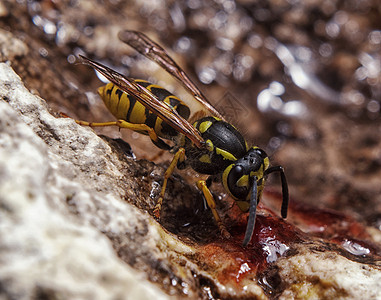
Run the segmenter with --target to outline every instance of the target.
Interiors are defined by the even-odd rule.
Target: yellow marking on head
[[[240,187],[249,187],[249,177],[248,175],[244,175],[237,181],[236,185]]]
[[[231,170],[235,165],[236,164],[231,164],[225,169],[222,175],[222,182],[225,189],[228,193],[234,200],[238,200],[230,191],[228,184],[228,177]]]
[[[236,203],[242,212],[247,212],[249,209],[249,202],[245,201],[236,201]]]
[[[262,183],[263,184],[258,185],[258,203],[260,199],[261,198],[262,192],[264,188],[265,184],[265,180],[263,178]]]
[[[259,179],[263,178],[263,164],[259,170],[254,172],[255,171],[250,172],[250,177],[256,176],[258,181]]]
[[[199,131],[202,133],[206,132],[209,127],[213,124],[211,121],[203,121],[199,126]]]
[[[269,163],[269,159],[267,156],[264,160],[264,170],[267,170],[269,166],[270,162]]]
[[[256,172],[252,172],[250,173],[250,177],[254,176],[254,174],[257,178],[257,182],[261,180],[261,183],[258,183],[257,190],[257,197],[258,203],[259,203],[261,196],[263,190],[265,185],[265,178],[263,176],[263,166],[262,164],[261,170]],[[248,197],[250,195],[249,193]]]
[[[207,154],[203,154],[205,155],[202,155],[199,159],[200,162],[207,163],[211,163],[211,160],[209,155]]]
[[[232,164],[228,166],[224,171],[222,175],[222,182],[225,189],[229,194],[231,196],[234,198],[231,194],[227,183],[227,179],[229,174],[231,170],[234,165],[235,164]]]
[[[217,154],[222,155],[224,159],[231,160],[231,161],[235,161],[237,160],[234,155],[233,155],[227,151],[223,150],[223,149],[216,147],[215,149]]]

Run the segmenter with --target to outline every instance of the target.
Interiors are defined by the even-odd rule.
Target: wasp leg
[[[160,213],[165,192],[167,184],[169,178],[172,174],[178,162],[180,163],[184,162],[185,158],[185,149],[183,148],[179,148],[179,149],[175,154],[169,166],[164,175],[164,180],[163,182],[161,191],[153,212],[155,217],[158,219],[160,218]]]
[[[124,120],[113,121],[109,122],[102,122],[100,123],[83,121],[79,120],[75,120],[76,123],[83,126],[95,127],[116,126],[123,128],[129,129],[135,131],[140,131],[146,132],[149,136],[152,142],[160,148],[166,150],[170,149],[171,147],[158,137],[154,129],[145,124],[138,124],[130,123]]]
[[[207,182],[204,180],[199,180],[198,182],[197,180],[197,185],[198,189],[202,192],[207,202],[207,203],[211,210],[216,221],[222,236],[227,239],[231,238],[230,234],[225,227],[216,209],[216,204],[212,195],[208,187],[207,186]]]

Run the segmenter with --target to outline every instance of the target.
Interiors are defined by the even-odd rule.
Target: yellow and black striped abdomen
[[[108,109],[117,119],[121,119],[134,124],[145,124],[154,129],[157,135],[160,137],[168,139],[178,134],[178,132],[166,123],[155,114],[146,108],[133,96],[126,93],[119,89],[116,85],[110,83],[100,88],[99,87],[98,92]],[[165,89],[157,85],[152,84],[147,81],[138,79],[134,81],[151,91],[159,100],[164,102],[174,108],[184,119],[188,119],[191,110],[178,98]]]

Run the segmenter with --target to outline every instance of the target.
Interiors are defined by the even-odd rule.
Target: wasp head
[[[251,239],[255,227],[256,209],[264,184],[266,172],[269,166],[269,160],[267,154],[262,150],[257,147],[251,147],[244,156],[236,161],[225,169],[222,180],[226,190],[235,200],[240,209],[245,212],[249,210],[249,217],[246,229],[245,238],[244,236],[243,246],[247,245]]]
[[[236,201],[241,210],[245,212],[249,210],[249,203],[251,196],[252,189],[254,181],[257,181],[257,186],[261,188],[264,183],[264,174],[269,165],[269,160],[267,154],[262,150],[257,147],[252,147],[244,156],[236,161],[225,169],[222,180],[225,188],[228,192]]]

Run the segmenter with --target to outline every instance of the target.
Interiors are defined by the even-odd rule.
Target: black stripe
[[[111,88],[106,90],[106,94],[110,96],[111,96],[113,90],[115,86],[116,85],[112,85]]]
[[[162,133],[168,136],[177,136],[179,134],[177,130],[176,130],[172,127],[162,120],[162,125],[161,123],[162,129]]]
[[[119,99],[119,101],[124,92],[120,89],[118,88],[115,92],[116,96],[117,95]]]
[[[174,95],[165,89],[163,88],[153,87],[149,89],[160,101],[164,101],[167,97],[173,96]]]
[[[156,114],[153,113],[147,109],[145,111],[146,121],[145,119],[145,124],[150,127],[153,128],[155,127],[155,125],[157,118],[158,118]]]
[[[189,107],[185,105],[180,103],[176,108],[176,110],[179,114],[181,116],[185,119],[188,120],[188,119],[190,115],[190,111]]]
[[[127,94],[127,96],[129,100],[130,105],[128,111],[126,115],[126,121],[130,121],[130,117],[133,109],[137,101],[137,100],[134,96]]]
[[[134,80],[134,82],[135,82],[142,86],[146,88],[150,85],[151,85],[151,83],[147,81],[139,79],[138,80]]]
[[[182,102],[178,101],[180,100],[174,97],[174,96],[170,96],[169,98],[168,96],[169,102],[169,103],[173,108],[177,108],[175,107]]]
[[[117,96],[118,94],[118,102],[116,108],[117,113],[119,111],[119,107],[121,100],[121,96],[122,98],[123,93],[119,94],[118,92]]]

